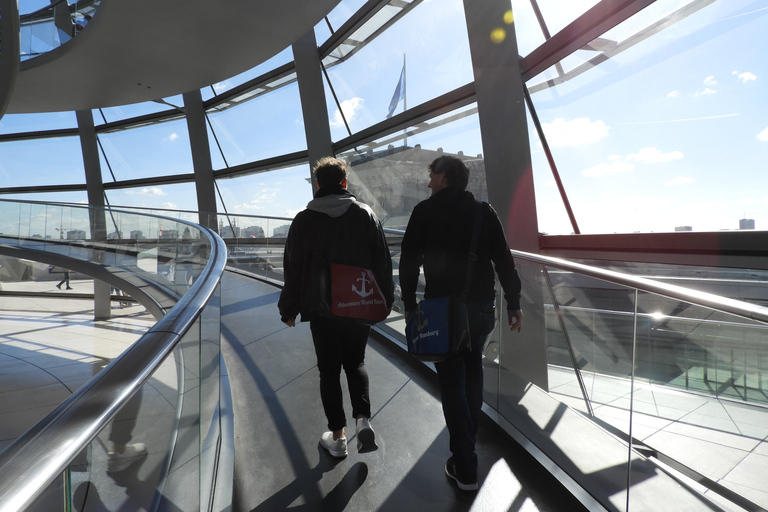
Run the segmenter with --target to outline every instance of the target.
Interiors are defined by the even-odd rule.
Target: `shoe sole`
[[[446,476],[447,476],[456,482],[457,485],[460,490],[469,491],[474,491],[478,490],[478,483],[470,484],[465,484],[459,481],[457,477],[449,472],[447,465],[445,471]]]
[[[367,452],[374,451],[378,449],[378,447],[375,441],[375,434],[373,430],[369,428],[366,428],[357,433],[358,443],[358,452]]]

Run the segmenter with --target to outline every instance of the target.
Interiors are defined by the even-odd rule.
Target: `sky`
[[[768,8],[764,1],[720,0],[703,7],[689,0],[658,0],[636,16],[602,36],[604,45],[620,44],[681,7],[694,11],[688,16],[553,88],[535,87],[557,74],[551,69],[527,82],[581,233],[672,231],[679,226],[690,226],[695,231],[737,229],[741,218],[754,218],[757,229],[768,229],[768,190],[763,169],[768,150],[768,61],[762,54],[768,42]],[[473,81],[473,75],[461,0],[426,0],[348,61],[327,71],[353,133],[383,121],[406,59],[406,101],[409,108]],[[214,147],[214,169],[231,166],[306,148],[298,90],[295,84],[211,118],[225,156]],[[164,123],[158,126],[103,138],[116,179],[187,172],[189,144],[183,123]],[[221,180],[219,190],[230,213],[292,217],[311,197],[306,164],[234,180]],[[529,122],[540,231],[557,234],[573,232],[539,140]],[[407,144],[473,155],[483,153],[477,117],[410,138]],[[161,186],[111,192],[110,203],[195,210],[192,185]],[[527,0],[513,0],[514,20],[498,20],[500,28],[510,32],[512,21],[522,56],[545,40]],[[537,0],[551,33],[556,33],[598,0]],[[71,182],[83,169],[53,156],[65,150],[52,143],[45,151],[36,151],[34,170],[50,169],[47,179]],[[12,158],[19,151],[15,146],[5,152],[0,146],[0,180],[17,185],[18,167],[32,166]],[[328,116],[334,141],[348,136],[341,115],[328,89]],[[364,2],[344,0],[329,17],[335,29]],[[582,49],[562,62],[566,72],[579,68],[596,53]],[[9,115],[0,121],[0,132],[21,131],[31,120]],[[163,106],[121,106],[120,116]],[[218,92],[236,86],[244,76],[213,85]],[[289,48],[274,59],[274,66],[291,59]],[[319,45],[328,35],[323,22],[316,30]],[[73,123],[73,114],[61,114],[55,123]],[[28,13],[35,2],[20,1],[20,10]],[[269,63],[248,75],[253,77],[270,68]],[[56,115],[50,114],[41,125],[50,124]],[[403,100],[395,112],[403,111]]]

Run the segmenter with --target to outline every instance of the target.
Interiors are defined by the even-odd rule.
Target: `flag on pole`
[[[389,106],[389,110],[388,114],[385,118],[390,118],[394,112],[400,100],[404,98],[405,90],[405,64],[402,69],[400,77]]]

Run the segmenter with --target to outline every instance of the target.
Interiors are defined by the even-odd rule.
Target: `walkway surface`
[[[276,304],[280,290],[266,284],[227,273],[223,282],[222,317],[225,359],[232,384],[235,415],[235,512],[292,510],[331,511],[576,511],[582,507],[559,490],[559,485],[490,421],[482,426],[478,441],[480,491],[474,493],[461,491],[444,475],[443,466],[450,453],[435,377],[430,370],[375,335],[370,338],[366,359],[371,384],[372,422],[380,449],[372,453],[357,454],[354,428],[347,433],[350,449],[347,459],[332,459],[318,443],[326,425],[319,394],[319,379],[308,323],[290,329],[280,322]],[[347,395],[344,402],[350,415]]]

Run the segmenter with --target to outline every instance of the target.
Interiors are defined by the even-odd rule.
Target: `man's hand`
[[[522,332],[521,331],[523,320],[523,314],[522,310],[517,310],[513,311],[508,309],[508,315],[509,326],[512,331]]]
[[[284,320],[283,323],[289,327],[295,327],[295,318]]]

